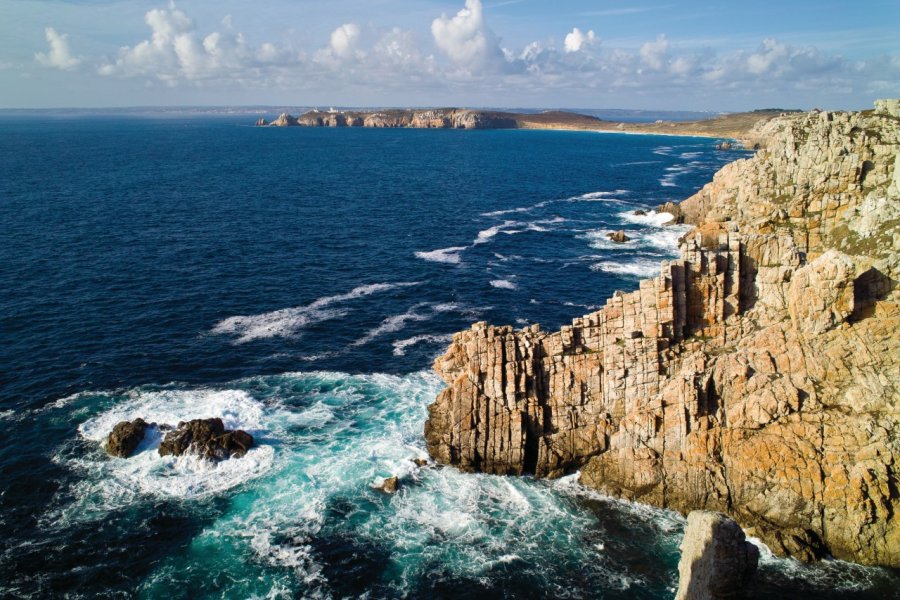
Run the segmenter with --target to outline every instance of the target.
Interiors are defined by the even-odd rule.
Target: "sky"
[[[441,106],[736,111],[772,107],[785,108],[868,109],[875,98],[900,97],[900,1],[762,0],[735,2],[731,0],[635,0],[299,0],[177,0],[0,0],[0,108],[171,106]]]

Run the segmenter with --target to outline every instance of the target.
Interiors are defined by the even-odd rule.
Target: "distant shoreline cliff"
[[[721,138],[742,138],[754,127],[779,115],[779,111],[769,110],[730,114],[697,121],[657,121],[653,123],[639,123],[608,121],[582,114],[562,111],[549,111],[535,114],[452,108],[436,109],[391,109],[372,111],[325,111],[313,110],[296,117],[284,112],[271,123],[262,118],[256,122],[256,126],[275,127],[343,127],[453,129],[542,129],[679,135]]]
[[[434,366],[448,386],[430,407],[425,432],[429,453],[438,461],[468,471],[555,478],[579,470],[581,483],[606,493],[684,512],[701,509],[725,512],[779,554],[811,560],[829,555],[866,564],[900,567],[900,258],[900,100],[878,101],[875,110],[848,113],[814,112],[779,117],[760,124],[749,137],[762,147],[755,156],[726,165],[702,190],[679,205],[665,207],[696,228],[680,240],[681,259],[662,263],[660,276],[642,281],[636,291],[615,293],[603,309],[581,317],[553,333],[534,325],[521,330],[478,323],[459,333]]]

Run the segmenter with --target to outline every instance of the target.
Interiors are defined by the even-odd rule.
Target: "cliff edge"
[[[549,334],[535,325],[521,330],[478,323],[458,334],[434,367],[448,385],[430,407],[425,433],[429,451],[437,461],[470,471],[552,478],[581,469],[581,483],[609,494],[685,512],[697,509],[725,512],[776,552],[808,560],[829,555],[862,563],[900,567],[900,484],[897,471],[900,454],[900,206],[900,118],[893,100],[863,112],[815,112],[782,116],[763,123],[751,133],[760,150],[754,157],[728,164],[702,190],[679,205],[684,220],[697,226],[680,241],[681,258],[663,263],[659,277],[642,281],[635,292],[614,294],[603,308]]]

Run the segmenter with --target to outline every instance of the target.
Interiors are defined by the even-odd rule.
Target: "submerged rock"
[[[197,454],[204,458],[216,461],[234,457],[242,457],[254,444],[254,438],[243,430],[226,430],[220,417],[208,419],[197,419],[179,423],[176,429],[167,433],[159,447],[158,453],[162,456],[172,455],[179,456],[189,452]]]
[[[689,514],[681,549],[682,553],[678,568],[679,572],[679,586],[675,600],[714,600],[745,596],[756,572],[759,556],[757,547],[746,541],[746,536],[737,523],[721,513],[706,511],[694,511]]]
[[[106,450],[109,455],[119,457],[126,458],[132,455],[134,451],[143,439],[147,428],[151,426],[140,418],[130,422],[126,421],[119,422],[112,430],[107,439]]]

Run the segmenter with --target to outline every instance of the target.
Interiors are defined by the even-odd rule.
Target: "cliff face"
[[[825,554],[869,564],[900,566],[900,499],[897,461],[900,456],[900,215],[900,119],[881,108],[863,113],[814,113],[779,117],[761,126],[753,137],[762,147],[756,156],[727,165],[697,194],[680,205],[685,218],[698,226],[681,240],[681,259],[662,264],[659,277],[643,281],[635,292],[615,294],[604,307],[550,334],[535,326],[519,331],[480,323],[459,334],[434,367],[449,385],[430,407],[425,433],[430,453],[436,460],[469,471],[554,477],[580,469],[582,483],[607,493],[685,512],[698,508],[726,512],[778,552],[809,560]]]

